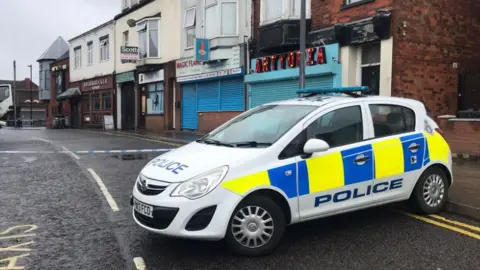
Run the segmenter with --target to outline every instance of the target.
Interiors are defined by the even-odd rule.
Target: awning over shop
[[[72,98],[70,97],[80,96],[81,94],[80,89],[78,88],[70,88],[68,89],[59,95],[57,97],[58,100]]]

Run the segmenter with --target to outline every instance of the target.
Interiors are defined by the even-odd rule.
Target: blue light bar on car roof
[[[296,90],[298,94],[313,94],[334,93],[338,93],[361,92],[368,91],[370,87],[364,86],[360,86],[356,87],[344,87],[324,88],[308,88]]]

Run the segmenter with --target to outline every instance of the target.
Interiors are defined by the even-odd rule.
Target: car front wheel
[[[428,169],[422,174],[415,187],[411,199],[411,201],[416,210],[421,213],[430,214],[436,213],[442,210],[445,205],[447,201],[449,184],[448,185],[447,177],[443,170],[437,167],[433,167]]]
[[[230,219],[229,225],[227,230],[226,239],[227,244],[231,250],[235,253],[246,256],[260,256],[269,254],[277,247],[283,236],[285,231],[286,223],[285,215],[281,209],[273,200],[266,196],[252,196],[239,204],[234,211]]]

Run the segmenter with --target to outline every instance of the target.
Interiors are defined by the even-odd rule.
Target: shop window
[[[396,105],[390,105],[372,104],[374,105],[369,105],[374,127],[375,138],[394,135],[398,134],[411,132],[415,131],[415,115],[414,111],[408,108],[402,106]]]
[[[92,110],[100,110],[101,106],[100,108],[100,94],[97,93],[92,95],[92,100],[93,106]]]
[[[102,110],[111,110],[112,108],[112,97],[111,92],[104,92],[106,93],[102,93]]]
[[[90,110],[90,104],[89,95],[87,94],[88,95],[83,95],[82,97],[83,111],[85,112],[89,112]]]
[[[186,34],[186,48],[193,48],[194,46],[195,39],[196,35],[195,29],[196,23],[196,8],[194,7],[190,7],[192,8],[189,8],[185,11],[184,26]]]
[[[158,83],[147,84],[147,88],[148,93],[147,100],[147,114],[163,114],[164,112],[164,87],[162,82]]]
[[[93,42],[91,41],[87,43],[88,59],[88,65],[92,65],[93,63]]]
[[[100,40],[100,61],[104,61],[109,60],[109,37],[108,35],[104,37],[101,37]]]
[[[361,56],[360,73],[360,82],[362,86],[368,86],[370,90],[369,90],[368,94],[373,95],[379,95],[380,79],[380,43],[378,42],[362,45],[360,52]]]
[[[139,34],[139,55],[140,59],[144,58],[153,57],[159,57],[159,39],[158,41],[159,33],[159,19],[148,19],[150,20],[145,20],[141,22],[137,25],[137,30]]]

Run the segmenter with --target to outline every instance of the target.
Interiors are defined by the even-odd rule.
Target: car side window
[[[281,160],[303,154],[303,147],[307,140],[314,138],[323,140],[328,143],[330,147],[336,147],[353,143],[358,142],[363,140],[363,124],[361,108],[360,106],[352,106],[339,109],[326,113],[313,122],[293,139],[282,152],[279,157]]]
[[[411,132],[415,130],[415,115],[414,111],[408,108],[403,106],[390,104],[391,105],[383,104],[370,104],[369,107],[371,114],[374,127],[375,138],[395,135],[403,133]]]
[[[306,129],[307,136],[307,140],[312,138],[321,139],[328,143],[330,147],[336,147],[358,142],[363,140],[363,124],[361,106],[352,106],[339,109],[329,112],[310,124]]]

